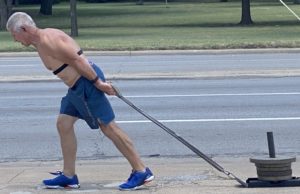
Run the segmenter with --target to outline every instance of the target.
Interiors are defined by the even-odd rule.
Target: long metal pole
[[[114,86],[113,87],[116,92],[116,96],[122,100],[131,107],[144,116],[161,128],[172,136],[178,140],[196,154],[202,158],[211,165],[219,171],[234,179],[239,182],[242,186],[247,187],[248,187],[248,184],[240,179],[230,172],[225,170],[225,169],[213,160],[207,156],[183,138],[177,134],[172,130],[151,116],[144,112],[144,111],[137,107],[131,102],[122,95],[118,89]]]

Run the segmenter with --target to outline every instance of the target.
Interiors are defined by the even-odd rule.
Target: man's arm
[[[100,90],[101,90],[109,95],[116,95],[116,93],[111,84],[106,82],[104,82],[100,79],[95,71],[92,67],[88,62],[86,58],[77,55],[77,59],[75,60],[74,61],[73,66],[79,73],[80,74],[85,77],[89,80]]]
[[[109,95],[115,95],[115,91],[111,85],[111,84],[104,82],[100,79],[98,78],[97,74],[88,61],[84,56],[80,55],[77,54],[78,50],[80,50],[76,47],[75,49],[72,43],[70,45],[63,41],[59,41],[57,46],[57,51],[53,51],[57,54],[55,56],[61,61],[68,64],[77,70],[78,73],[83,76],[89,80],[100,90],[101,90]]]

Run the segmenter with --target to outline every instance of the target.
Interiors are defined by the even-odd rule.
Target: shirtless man
[[[154,177],[150,169],[145,167],[127,134],[118,127],[114,120],[114,113],[104,93],[111,95],[117,95],[111,84],[106,82],[103,74],[100,68],[86,58],[79,46],[72,38],[60,30],[50,28],[42,29],[38,28],[33,20],[28,14],[21,12],[15,12],[8,20],[6,27],[16,41],[27,47],[31,45],[36,48],[38,53],[46,68],[51,71],[61,79],[69,88],[66,96],[62,98],[61,103],[60,113],[57,120],[57,127],[59,134],[63,157],[63,171],[56,173],[56,178],[42,181],[46,188],[80,188],[78,178],[75,172],[75,164],[77,147],[76,138],[74,130],[74,123],[79,119],[84,119],[92,129],[96,129],[100,128],[105,135],[109,138],[128,161],[133,169],[131,174],[127,181],[119,186],[119,190],[133,190],[154,179]]]

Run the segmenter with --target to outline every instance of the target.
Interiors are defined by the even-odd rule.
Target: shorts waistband
[[[79,78],[72,87],[70,87],[71,90],[75,90],[78,86],[81,80],[81,79],[85,78],[83,76],[79,77]]]
[[[79,84],[81,82],[79,81],[85,78],[82,76],[79,77],[79,78],[75,83],[70,89],[73,90],[75,90]],[[91,66],[94,66],[95,65],[92,61],[88,61]]]

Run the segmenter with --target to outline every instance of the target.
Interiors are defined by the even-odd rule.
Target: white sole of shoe
[[[154,176],[153,175],[149,177],[150,178],[145,179],[144,184],[147,183],[152,182],[150,181],[154,180]]]
[[[80,185],[78,184],[74,184],[76,185],[68,185],[64,187],[57,185],[51,186],[53,185],[45,185],[43,186],[47,189],[79,189],[80,187]]]
[[[153,175],[151,176],[146,179],[145,180],[143,184],[143,185],[137,186],[133,188],[127,189],[119,188],[119,190],[124,191],[132,191],[142,189],[146,186],[145,185],[146,185],[152,181],[153,179],[154,181],[154,176]]]

